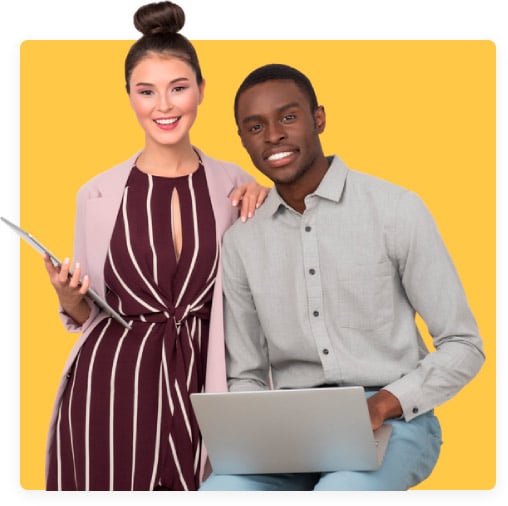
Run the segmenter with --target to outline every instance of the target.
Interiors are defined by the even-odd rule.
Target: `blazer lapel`
[[[86,245],[86,253],[88,261],[88,269],[95,288],[100,295],[104,296],[105,292],[104,279],[104,266],[113,230],[121,203],[124,190],[131,169],[138,155],[135,156],[106,173],[96,183],[91,189],[86,209],[86,237],[90,238]]]
[[[204,165],[206,177],[216,224],[216,233],[220,244],[224,233],[238,217],[238,209],[232,206],[228,198],[229,194],[234,188],[234,182],[228,175],[224,168],[220,166],[218,162],[198,150]]]

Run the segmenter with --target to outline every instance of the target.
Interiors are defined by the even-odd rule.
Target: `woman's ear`
[[[204,78],[199,86],[199,104],[201,104],[204,98],[204,93],[206,81],[205,82]]]

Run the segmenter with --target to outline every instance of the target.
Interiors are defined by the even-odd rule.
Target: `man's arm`
[[[224,237],[222,251],[225,338],[226,348],[226,364],[229,390],[264,390],[270,388],[269,372],[270,368],[266,341],[259,321],[253,297],[238,246],[241,239],[234,233],[234,226]]]
[[[407,192],[400,198],[393,241],[401,281],[411,305],[424,320],[432,337],[435,350],[424,357],[415,369],[385,388],[399,400],[405,420],[409,420],[450,399],[476,375],[484,361],[482,342],[475,320],[470,310],[461,282],[432,217],[421,200],[413,193]]]

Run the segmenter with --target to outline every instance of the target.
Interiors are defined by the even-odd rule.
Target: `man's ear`
[[[315,125],[318,132],[318,134],[320,134],[324,131],[326,124],[326,116],[324,108],[324,106],[318,106],[315,111],[314,114]]]

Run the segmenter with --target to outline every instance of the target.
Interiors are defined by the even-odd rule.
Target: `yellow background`
[[[236,162],[257,176],[236,135],[232,111],[233,95],[247,72],[264,63],[279,62],[296,66],[309,76],[327,113],[327,127],[322,139],[326,154],[337,154],[352,168],[373,174],[416,191],[430,207],[460,274],[485,342],[487,361],[477,378],[453,399],[437,409],[443,429],[444,442],[440,459],[432,475],[418,489],[489,489],[495,486],[495,210],[495,47],[490,41],[195,41],[207,84],[204,102],[192,134],[193,143],[214,157]],[[50,246],[58,257],[71,256],[76,189],[91,177],[128,157],[143,146],[143,137],[128,103],[123,80],[123,61],[131,41],[25,41],[21,47],[21,225]],[[20,483],[26,489],[44,489],[44,458],[47,429],[56,387],[66,357],[76,337],[64,330],[57,315],[57,301],[40,258],[28,245],[21,244],[21,456]]]

